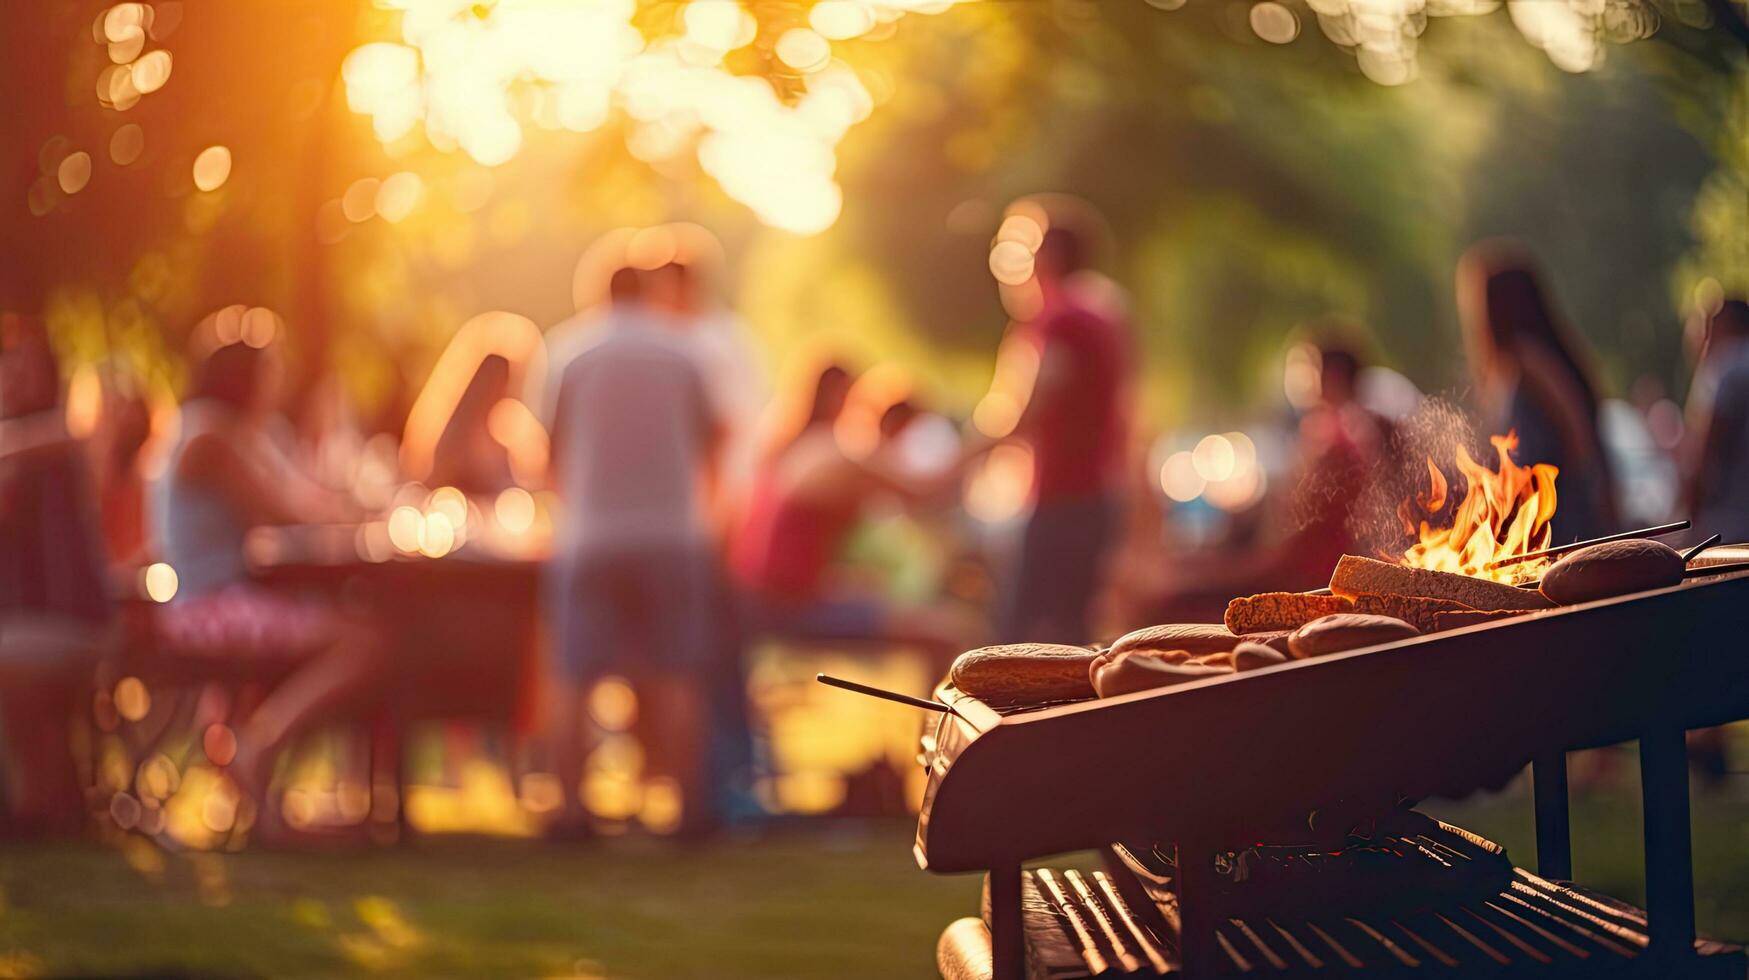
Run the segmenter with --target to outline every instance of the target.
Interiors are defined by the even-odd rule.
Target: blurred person
[[[1353,510],[1370,485],[1374,467],[1382,462],[1393,427],[1389,421],[1361,404],[1358,384],[1363,365],[1356,327],[1328,318],[1315,328],[1320,357],[1318,402],[1299,419],[1300,499],[1297,503],[1298,526],[1292,542],[1269,571],[1269,579],[1290,588],[1308,588],[1326,581],[1341,555],[1355,550]]]
[[[1354,510],[1365,498],[1376,469],[1384,460],[1392,423],[1364,406],[1358,398],[1358,382],[1364,365],[1358,327],[1338,318],[1325,318],[1309,328],[1319,355],[1319,396],[1298,420],[1296,460],[1284,511],[1271,519],[1288,532],[1250,549],[1161,561],[1155,548],[1157,570],[1124,575],[1135,590],[1153,590],[1133,597],[1127,609],[1143,612],[1124,626],[1171,620],[1219,620],[1232,596],[1274,590],[1303,590],[1323,586],[1341,555],[1356,551]]]
[[[1749,541],[1749,303],[1731,298],[1709,318],[1687,410],[1689,425],[1684,449],[1685,501],[1699,533],[1720,533],[1727,542]]]
[[[69,736],[76,707],[90,691],[95,663],[109,643],[113,616],[101,529],[88,457],[66,429],[56,360],[40,321],[33,318],[0,314],[0,730],[14,770],[3,829],[15,833],[78,830],[84,818],[84,801]]]
[[[844,452],[835,431],[850,393],[854,377],[840,365],[828,365],[815,377],[805,416],[796,432],[760,465],[746,522],[734,539],[730,567],[756,608],[752,616],[761,629],[788,636],[830,640],[871,640],[918,644],[938,660],[959,653],[971,632],[964,618],[945,607],[895,608],[878,596],[845,588],[831,573],[837,560],[873,498],[888,496],[911,502],[938,496],[958,485],[964,462],[920,478],[896,464],[891,452],[919,412],[908,400],[885,408],[879,422],[881,443],[871,455],[858,459]]]
[[[722,431],[717,483],[712,495],[710,517],[718,555],[725,554],[730,534],[741,523],[757,458],[756,429],[770,391],[745,322],[711,296],[702,266],[707,255],[720,254],[720,247],[708,233],[694,226],[673,226],[692,261],[678,257],[647,274],[651,304],[686,343],[695,360]],[[744,619],[722,563],[718,562],[719,583],[715,591],[722,605],[713,619],[719,626],[715,664],[711,670],[711,773],[717,778],[719,809],[725,818],[759,814],[763,810],[751,793],[756,754],[746,688]]]
[[[596,681],[615,673],[630,676],[640,696],[640,717],[648,721],[647,772],[671,779],[681,792],[682,811],[676,833],[689,836],[709,831],[714,823],[704,755],[713,654],[718,649],[719,571],[707,514],[722,427],[693,355],[648,302],[645,276],[626,267],[610,277],[608,308],[598,316],[594,341],[561,366],[550,421],[552,486],[560,501],[550,583],[560,688],[553,718],[554,756],[565,793],[563,812],[550,830],[557,837],[588,832],[574,791],[582,775],[586,721],[582,700]]]
[[[1118,537],[1131,396],[1129,367],[1132,333],[1117,286],[1090,271],[1098,219],[1065,202],[1059,202],[1034,256],[1033,277],[1039,300],[1036,315],[1014,326],[1008,342],[1028,345],[1037,353],[1037,373],[1011,436],[1029,445],[1033,455],[1032,512],[1027,519],[1000,629],[1004,641],[1088,643],[1090,604],[1100,585],[1102,568],[1109,546]]]
[[[1519,441],[1517,456],[1521,464],[1548,463],[1558,467],[1559,506],[1552,523],[1555,544],[1590,538],[1620,530],[1611,470],[1599,428],[1599,398],[1588,351],[1552,306],[1533,260],[1515,243],[1488,240],[1471,248],[1459,262],[1456,279],[1460,320],[1480,406],[1494,432],[1516,431]]]
[[[388,644],[366,624],[348,619],[326,604],[288,596],[251,583],[244,544],[250,529],[260,526],[348,521],[358,516],[346,500],[313,482],[290,465],[271,437],[280,367],[275,348],[237,341],[218,343],[197,360],[191,392],[180,410],[180,429],[161,478],[149,489],[160,555],[177,573],[179,589],[159,614],[160,637],[180,652],[223,658],[248,658],[283,678],[240,725],[235,756],[226,768],[240,791],[262,804],[278,753],[294,737],[375,693],[386,672]],[[275,808],[263,804],[264,830],[275,832]]]
[[[427,482],[433,487],[452,486],[472,496],[494,495],[515,484],[508,449],[490,432],[490,417],[494,408],[510,395],[511,363],[503,354],[489,354],[482,359],[457,402],[436,443]]]
[[[1749,541],[1749,304],[1741,299],[1727,299],[1703,321],[1694,356],[1696,362],[1685,412],[1686,430],[1681,444],[1682,498],[1693,521],[1695,538],[1717,532],[1727,543]],[[1688,734],[1689,762],[1713,785],[1719,785],[1731,771],[1730,742],[1725,728],[1691,730]]]
[[[669,324],[686,337],[715,410],[723,426],[722,481],[726,522],[733,522],[757,463],[756,428],[769,396],[769,386],[746,323],[727,308],[708,302],[699,270],[682,262],[671,262],[650,273],[651,305],[665,313]]]

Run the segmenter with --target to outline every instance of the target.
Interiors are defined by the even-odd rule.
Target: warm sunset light
[[[962,978],[1360,975],[1738,977],[1749,973],[1749,657],[1749,103],[1749,0],[95,0],[8,4],[0,40],[0,570],[0,976]]]

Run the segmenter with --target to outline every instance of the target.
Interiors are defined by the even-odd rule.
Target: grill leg
[[[1216,914],[1213,891],[1214,874],[1212,849],[1181,841],[1178,845],[1175,887],[1178,899],[1180,967],[1186,977],[1207,977],[1215,974],[1217,945],[1215,936]]]
[[[1570,837],[1569,798],[1566,757],[1564,751],[1557,750],[1536,758],[1532,765],[1533,793],[1535,816],[1537,870],[1542,877],[1557,880],[1572,880]]]
[[[1648,902],[1649,954],[1660,960],[1675,961],[1694,955],[1695,921],[1686,746],[1683,732],[1678,729],[1644,734],[1640,741],[1641,772],[1644,818],[1644,855]]]
[[[1019,864],[997,866],[990,871],[987,881],[989,893],[993,963],[993,980],[1024,980],[1026,972],[1021,904],[1022,883],[1022,870]]]

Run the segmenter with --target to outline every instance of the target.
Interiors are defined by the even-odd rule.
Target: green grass
[[[949,920],[977,910],[977,879],[931,876],[917,869],[909,852],[910,824],[893,822],[866,827],[787,832],[758,840],[680,849],[640,839],[562,846],[515,840],[455,839],[352,853],[311,855],[252,852],[220,856],[164,855],[162,871],[142,873],[115,850],[89,844],[0,850],[0,882],[6,902],[0,921],[0,964],[51,974],[199,973],[232,976],[345,976],[884,977],[933,975],[933,942]]]
[[[931,876],[916,869],[909,854],[910,823],[893,821],[862,825],[829,824],[686,849],[633,838],[562,847],[524,840],[451,838],[343,853],[190,855],[161,852],[137,839],[127,850],[87,843],[0,846],[0,974],[307,976],[931,977],[933,944],[943,925],[976,909],[977,878]],[[1695,792],[1693,809],[1699,920],[1703,931],[1722,938],[1749,939],[1749,798],[1738,776],[1720,790]],[[1580,880],[1632,901],[1642,898],[1639,807],[1632,753],[1616,751],[1614,774],[1575,795],[1575,871]],[[1425,809],[1503,842],[1520,864],[1535,864],[1528,794],[1520,787],[1502,795]]]
[[[1574,789],[1571,806],[1573,872],[1575,880],[1624,900],[1643,905],[1645,894],[1637,755],[1631,746],[1597,750],[1572,766],[1576,779],[1600,763],[1607,769],[1598,786]],[[1692,779],[1691,810],[1697,925],[1702,933],[1718,939],[1749,940],[1749,775],[1733,775],[1716,787],[1702,788],[1699,778]],[[1458,803],[1429,801],[1422,810],[1504,844],[1516,864],[1534,869],[1536,850],[1530,794],[1521,782],[1499,797],[1478,797]]]

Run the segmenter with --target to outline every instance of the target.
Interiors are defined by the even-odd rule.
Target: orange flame
[[[1464,497],[1458,504],[1450,526],[1432,529],[1424,516],[1416,525],[1415,512],[1431,517],[1445,506],[1448,488],[1445,475],[1429,458],[1430,489],[1402,503],[1398,510],[1407,531],[1419,538],[1403,555],[1403,565],[1459,573],[1512,584],[1537,579],[1548,562],[1544,558],[1491,569],[1486,566],[1494,561],[1547,548],[1551,542],[1551,521],[1556,508],[1555,480],[1559,470],[1546,462],[1526,467],[1514,463],[1511,454],[1518,444],[1515,432],[1489,439],[1498,453],[1498,469],[1492,471],[1476,462],[1461,445],[1456,452],[1456,464],[1468,487]]]

